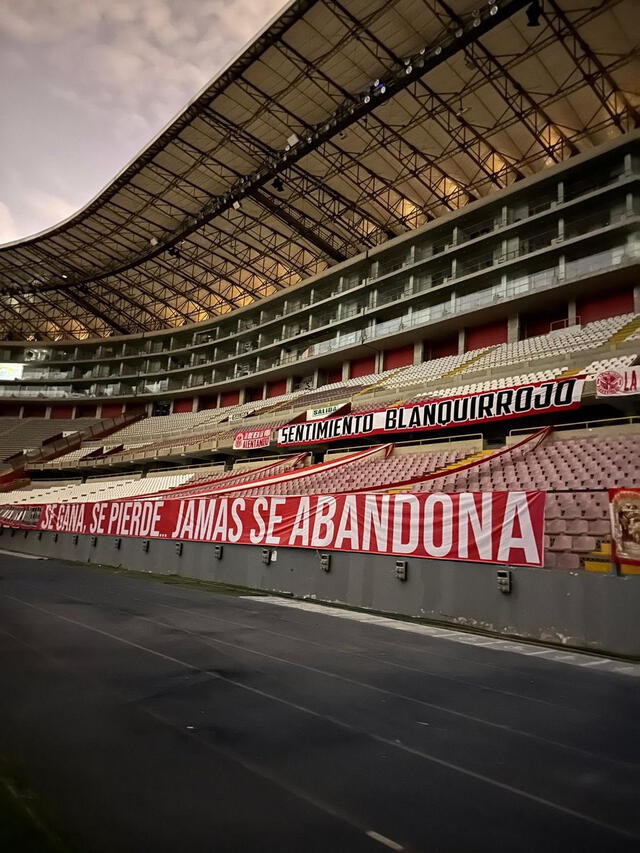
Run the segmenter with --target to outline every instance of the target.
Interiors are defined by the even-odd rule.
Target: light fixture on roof
[[[490,7],[489,11],[491,16],[495,16],[498,12],[498,6],[490,0],[489,5]]]
[[[284,182],[280,176],[276,176],[273,181],[271,185],[277,192],[283,192],[285,187],[284,186]]]
[[[288,148],[291,148],[298,144],[299,140],[300,141],[298,136],[294,133],[293,133],[288,137],[287,142]]]
[[[69,277],[65,274],[62,274],[61,278],[66,280]]]
[[[540,27],[540,17],[542,13],[542,6],[540,0],[535,0],[526,8],[527,23],[527,27]]]
[[[240,201],[236,199],[236,200],[233,201],[232,206],[234,210],[240,210],[241,206]]]
[[[148,240],[152,248],[158,245],[158,241],[157,237],[153,236]]]
[[[386,93],[386,85],[379,79],[375,79],[373,86],[373,95],[380,95]]]
[[[469,107],[464,105],[463,104],[462,100],[460,100],[459,106],[457,110],[455,112],[456,117],[460,117],[466,113],[469,109]]]

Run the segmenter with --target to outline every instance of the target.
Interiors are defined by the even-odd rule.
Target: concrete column
[[[240,390],[239,397],[239,404],[241,405],[245,403],[246,399],[246,387],[242,387]]]
[[[221,399],[222,395],[221,392],[218,392],[216,398],[216,408],[218,408],[219,409],[221,405]]]
[[[558,269],[557,267],[558,278],[561,280],[565,278],[566,272],[566,259],[564,255],[561,255],[558,260]]]
[[[50,419],[51,417],[52,406],[47,406],[45,410],[45,418]]]
[[[72,419],[75,419],[77,416],[77,406],[74,405],[72,408]]]
[[[634,311],[636,313],[640,313],[640,284],[636,284],[633,289]]]
[[[262,394],[262,400],[267,399],[268,389],[268,384],[266,381],[263,385]]]
[[[423,359],[423,354],[424,346],[423,341],[418,341],[414,343],[414,349],[413,364],[416,365],[422,363]]]
[[[96,405],[96,418],[99,419],[102,417],[102,403],[101,405],[100,403]]]
[[[20,418],[24,418],[24,405],[21,405],[19,408],[19,413],[18,417]]]
[[[384,370],[384,351],[377,351],[375,358],[375,373],[382,373]]]
[[[342,382],[347,381],[350,377],[350,361],[344,361],[342,367]]]
[[[199,397],[198,398],[197,396],[193,398],[192,405],[192,413],[196,413],[198,411]]]
[[[515,314],[508,318],[508,343],[514,343],[518,342],[520,338],[519,331],[519,315]]]
[[[293,376],[291,375],[287,377],[286,382],[286,392],[284,393],[291,393],[293,390]]]
[[[571,326],[576,324],[577,318],[576,302],[574,298],[568,301],[567,310],[568,325]]]
[[[632,216],[634,212],[634,194],[630,192],[625,195],[625,212],[627,216]]]
[[[460,355],[464,354],[465,350],[466,337],[464,328],[461,328],[458,333],[458,354]]]

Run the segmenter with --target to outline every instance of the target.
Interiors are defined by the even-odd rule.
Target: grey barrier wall
[[[287,548],[269,549],[244,545],[223,545],[217,557],[216,546],[208,543],[177,543],[171,540],[101,537],[55,533],[4,529],[0,538],[0,548],[75,561],[121,567],[136,571],[179,575],[347,605],[522,638],[557,643],[619,656],[640,657],[640,577],[514,567],[501,580],[498,575],[505,567],[485,564],[418,559],[396,562],[396,557]],[[500,582],[506,587],[511,581],[511,591],[501,591]],[[323,567],[322,555],[330,559]]]

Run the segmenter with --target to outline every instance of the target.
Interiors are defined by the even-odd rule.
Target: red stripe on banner
[[[185,492],[191,490],[200,489],[204,490],[203,494],[209,494],[208,486],[211,485],[211,492],[215,491],[218,485],[234,482],[240,478],[258,472],[266,472],[271,470],[276,467],[290,465],[292,469],[307,456],[307,452],[300,452],[284,459],[280,459],[252,469],[248,468],[219,478],[214,478],[210,481],[197,484],[184,483],[179,486],[175,486],[169,489],[161,490],[147,494],[146,497],[154,497],[166,495],[176,495],[180,492]],[[126,498],[120,498],[114,500],[126,500]],[[260,479],[255,482],[261,482]]]
[[[47,504],[40,506],[0,506],[0,519],[4,525],[70,533],[240,544],[260,546],[323,549],[432,559],[494,563],[540,567],[543,557],[545,492],[514,491],[477,493],[366,494],[320,495],[288,497],[265,496],[249,498],[224,496],[186,499],[110,501],[90,504]]]
[[[424,475],[417,476],[413,478],[377,486],[345,490],[349,492],[375,492],[395,488],[399,488],[438,479],[489,463],[505,454],[521,449],[530,443],[535,442],[534,446],[528,449],[533,450],[539,446],[553,430],[553,426],[548,426],[514,444],[496,451],[489,456],[470,462],[464,463]]]
[[[393,449],[393,444],[377,445],[377,446],[343,456],[337,459],[319,463],[301,468],[291,470],[263,478],[236,484],[223,482],[220,486],[217,481],[212,482],[210,487],[197,488],[192,486],[194,496],[207,496],[221,493],[228,494],[233,492],[244,491],[278,483],[302,479],[318,473],[345,467],[353,463],[359,462],[375,454],[382,453],[386,459]]]

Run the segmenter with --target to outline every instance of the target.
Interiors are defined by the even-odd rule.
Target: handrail
[[[434,436],[425,438],[419,440],[411,439],[402,440],[393,442],[394,447],[403,446],[413,446],[429,444],[441,444],[445,443],[450,446],[458,442],[465,440],[467,441],[477,439],[484,440],[482,433],[470,433],[457,436],[452,434],[438,437]],[[354,452],[358,450],[363,450],[362,445],[358,446],[352,446],[335,448],[335,452],[343,453],[344,452]]]
[[[558,424],[554,425],[554,432],[575,428],[593,429],[595,427],[605,425],[640,423],[640,416],[633,415],[611,418]],[[509,436],[522,434],[539,431],[541,427],[530,427],[512,428],[508,434]]]

